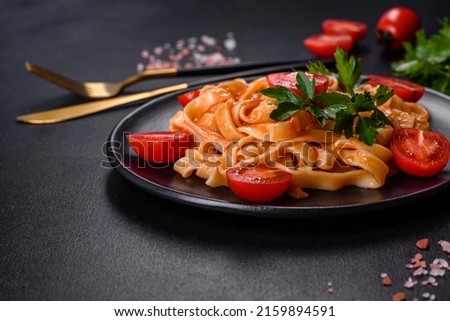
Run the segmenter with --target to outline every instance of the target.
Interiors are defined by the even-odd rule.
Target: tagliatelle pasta
[[[374,189],[383,186],[387,177],[397,172],[389,145],[394,128],[389,126],[380,129],[375,143],[369,146],[355,138],[349,138],[333,132],[333,121],[328,121],[323,128],[309,112],[301,111],[284,121],[276,121],[270,118],[270,114],[277,106],[272,98],[262,95],[260,90],[270,87],[265,76],[249,82],[243,79],[236,79],[202,87],[199,96],[190,102],[170,119],[169,130],[189,132],[193,134],[196,145],[174,164],[174,170],[185,178],[194,174],[203,179],[209,187],[227,186],[226,169],[237,166],[249,166],[262,164],[284,170],[292,174],[292,181],[287,193],[294,198],[303,198],[308,196],[306,189],[316,189],[332,191],[348,186],[355,186]],[[407,103],[395,95],[379,108],[388,118],[394,127],[413,127],[424,129],[429,129],[428,111],[417,103]],[[329,75],[328,92],[338,92],[339,88],[337,80]],[[354,90],[376,92],[376,86],[366,84]]]

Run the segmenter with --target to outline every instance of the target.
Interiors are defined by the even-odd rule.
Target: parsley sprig
[[[450,95],[450,24],[448,18],[444,18],[441,22],[442,26],[438,32],[427,37],[424,30],[422,29],[416,33],[416,41],[414,44],[410,42],[405,42],[403,46],[405,50],[404,56],[402,60],[392,63],[392,68],[395,75],[404,77],[412,81],[434,89]]]
[[[315,94],[315,78],[310,79],[302,72],[298,72],[296,78],[296,87],[304,97],[300,96],[288,88],[279,85],[262,90],[261,94],[275,99],[274,104],[279,105],[272,112],[270,116],[273,120],[281,121],[285,120],[302,110],[311,113],[323,127],[328,120],[334,120],[334,131],[339,134],[343,133],[348,138],[355,136],[361,141],[369,145],[374,144],[379,129],[390,123],[386,116],[377,107],[383,104],[395,94],[385,86],[379,86],[375,94],[371,96],[370,92],[355,93],[354,88],[359,82],[362,71],[362,60],[350,57],[339,47],[335,53],[336,68],[338,72],[337,78],[343,93],[337,92]],[[312,72],[328,75],[332,74],[323,63],[318,62],[307,66],[308,70]]]

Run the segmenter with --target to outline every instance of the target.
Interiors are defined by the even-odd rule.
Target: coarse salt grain
[[[438,283],[434,277],[430,276],[429,278],[428,276],[427,283],[427,284],[431,284],[433,286],[438,286]]]
[[[199,37],[192,37],[185,39],[178,39],[173,47],[168,41],[162,45],[155,46],[151,51],[146,49],[141,52],[141,58],[146,60],[142,63],[138,63],[137,70],[140,72],[147,70],[151,70],[165,68],[180,68],[189,69],[189,68],[236,64],[241,62],[240,58],[233,56],[233,52],[237,47],[237,43],[232,32],[228,32],[222,43],[217,39],[207,35],[203,35]]]
[[[435,276],[444,276],[445,274],[445,270],[439,269],[431,269],[430,274],[430,275]]]
[[[422,267],[420,267],[414,271],[413,274],[415,276],[423,275],[428,273],[429,272]]]
[[[416,247],[421,250],[426,250],[428,248],[429,244],[429,240],[428,238],[424,238],[419,240],[416,242]]]
[[[438,243],[441,247],[444,252],[449,253],[450,253],[450,242],[444,240],[440,240],[439,242],[438,240]]]
[[[436,288],[439,284],[435,277],[443,277],[446,271],[450,271],[450,264],[445,258],[435,258],[428,266],[429,270],[427,270],[427,263],[421,253],[416,253],[410,260],[410,262],[404,266],[408,269],[415,269],[412,273],[412,277],[409,277],[404,283],[405,288],[411,289],[418,284],[420,280],[417,279],[429,274],[428,278],[424,279],[420,282],[421,287],[431,285]],[[414,297],[410,300],[420,300],[420,298],[432,301],[436,299],[436,295],[425,291],[420,297]],[[428,239],[421,239],[416,242],[416,246],[419,250],[428,248],[429,243]],[[438,242],[444,252],[450,253],[450,242],[442,240]],[[400,301],[406,299],[406,296],[404,292],[400,291],[392,296],[392,300]],[[379,275],[383,280],[383,284],[385,284],[385,280],[390,277],[384,272]],[[426,244],[427,240],[428,244]]]
[[[404,292],[400,291],[393,295],[392,300],[395,301],[402,301],[406,299],[406,296]]]
[[[415,262],[412,266],[413,268],[426,267],[426,262],[424,261],[419,261]]]
[[[443,268],[448,268],[449,266],[448,262],[444,259],[442,258],[438,258],[433,261],[434,264],[441,264],[439,265]]]
[[[414,257],[415,260],[419,261],[423,259],[423,255],[420,253],[416,253]]]
[[[404,287],[409,289],[414,287],[418,282],[415,280],[413,280],[410,276],[407,281],[404,283]]]
[[[328,282],[327,284],[328,288],[328,293],[330,293],[330,294],[334,292],[333,286],[332,282]]]

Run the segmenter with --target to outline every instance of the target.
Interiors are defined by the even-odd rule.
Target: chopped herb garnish
[[[343,133],[348,139],[356,134],[359,140],[370,146],[374,143],[379,129],[390,123],[384,113],[377,108],[391,98],[394,93],[385,86],[379,86],[375,94],[371,96],[370,92],[355,93],[353,89],[359,81],[362,71],[361,60],[353,57],[347,57],[346,53],[338,48],[335,54],[339,85],[346,93],[335,92],[315,94],[315,79],[310,80],[303,72],[298,72],[296,78],[297,82],[296,86],[303,98],[286,87],[278,86],[262,90],[262,94],[275,99],[274,104],[279,105],[272,112],[270,116],[273,120],[282,121],[287,119],[299,111],[303,110],[312,114],[323,127],[327,120],[334,120],[334,132]],[[309,71],[325,74],[331,74],[323,64],[315,63],[307,67]]]

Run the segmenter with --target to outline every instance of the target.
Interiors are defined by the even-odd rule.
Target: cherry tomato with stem
[[[421,177],[428,177],[433,176],[440,172],[447,164],[450,156],[450,144],[447,138],[438,132],[428,130],[426,131],[414,128],[401,128],[395,130],[391,142],[391,148],[394,160],[400,170],[411,175]]]
[[[298,72],[279,72],[277,73],[273,73],[266,76],[269,86],[274,87],[278,85],[285,87],[293,91],[299,95],[303,96],[296,86],[297,82],[296,76]],[[315,95],[326,91],[328,87],[329,80],[326,76],[318,74],[311,73],[306,71],[305,74],[310,80],[315,79]]]
[[[346,34],[342,35],[317,34],[308,37],[304,39],[303,43],[308,50],[312,53],[318,57],[323,58],[333,58],[335,52],[338,47],[346,52],[350,50],[353,46],[354,42],[352,36]]]
[[[419,15],[416,12],[409,8],[398,6],[400,7],[394,7],[384,12],[378,21],[376,27],[376,37],[378,42],[384,47],[388,49],[395,49],[393,50],[401,49],[403,42],[411,42],[415,40],[416,33],[421,27],[421,23]]]
[[[367,77],[367,82],[370,84],[375,86],[380,85],[384,85],[392,89],[396,95],[397,95],[405,101],[410,102],[416,102],[424,95],[425,91],[425,87],[407,80],[402,79],[394,77],[382,76],[370,74]]]
[[[354,43],[358,42],[365,38],[367,33],[367,25],[364,23],[356,21],[343,19],[327,19],[322,22],[321,28],[324,34],[331,35],[350,35],[353,39]]]
[[[275,168],[271,168],[264,165],[258,165],[260,166],[248,167],[234,167],[227,170],[226,173],[227,181],[230,188],[237,196],[251,203],[265,203],[274,200],[282,195],[286,191],[290,184],[292,179],[292,175],[285,171]]]
[[[192,135],[184,132],[178,132],[162,131],[160,132],[136,133],[126,135],[128,140],[128,141],[133,151],[141,158],[151,163],[160,164],[168,164],[173,162],[182,157],[187,149],[193,145]]]

